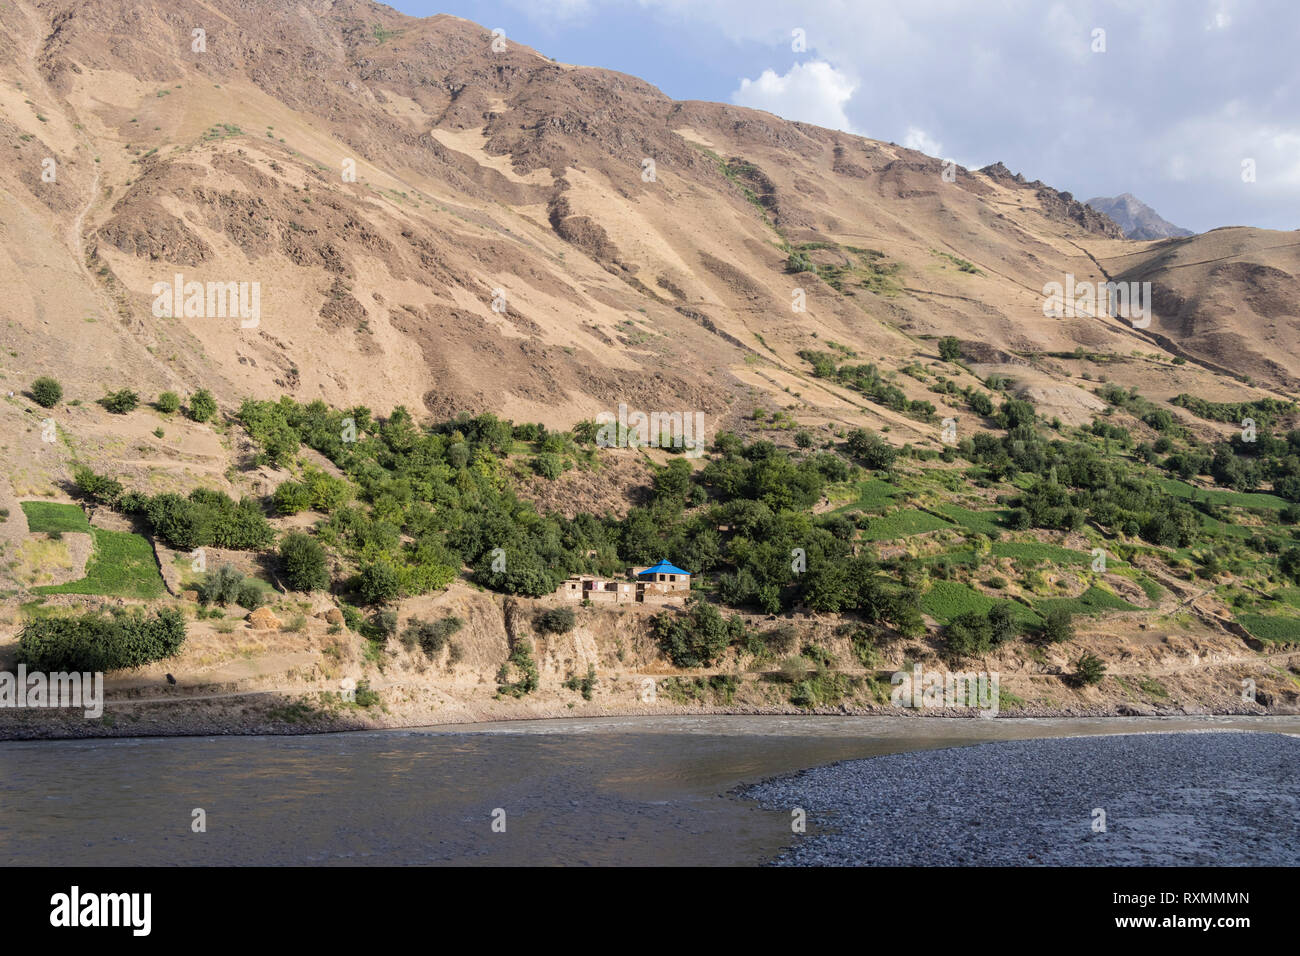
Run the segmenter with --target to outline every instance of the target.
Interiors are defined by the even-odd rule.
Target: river
[[[606,718],[443,726],[411,730],[296,736],[109,739],[0,742],[0,860],[5,865],[432,865],[436,864],[537,865],[749,865],[770,862],[792,841],[789,815],[732,794],[738,786],[836,761],[1005,740],[1121,733],[1250,730],[1300,735],[1300,717],[977,719],[862,717],[711,716]]]

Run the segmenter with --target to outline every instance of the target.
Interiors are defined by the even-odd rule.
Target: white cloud
[[[933,157],[942,157],[942,144],[924,130],[914,126],[909,126],[901,144],[906,148],[916,150]]]
[[[769,111],[782,117],[849,132],[855,132],[844,108],[857,88],[857,83],[847,74],[822,61],[797,63],[783,76],[770,69],[764,70],[756,80],[742,79],[740,87],[732,93],[732,101],[737,105]]]

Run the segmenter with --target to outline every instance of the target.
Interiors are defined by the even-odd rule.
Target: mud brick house
[[[563,582],[556,593],[562,599],[575,602],[588,601],[595,603],[653,603],[660,604],[683,603],[690,590],[690,573],[671,564],[663,559],[657,565],[630,569],[626,579],[611,579],[588,575],[572,577]]]

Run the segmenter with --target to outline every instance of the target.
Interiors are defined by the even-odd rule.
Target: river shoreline
[[[1169,720],[1226,717],[1260,720],[1300,716],[1294,708],[1263,709],[1259,707],[1220,709],[1188,707],[1137,710],[1126,707],[1021,708],[986,718],[967,708],[927,708],[924,712],[902,707],[843,707],[807,710],[796,708],[674,706],[661,703],[651,707],[591,707],[578,716],[562,708],[533,707],[523,714],[509,704],[456,709],[450,713],[374,714],[355,708],[305,718],[275,719],[265,711],[249,713],[248,707],[213,700],[181,700],[144,703],[110,700],[103,719],[89,720],[77,712],[0,710],[0,741],[235,736],[298,736],[351,732],[415,730],[432,726],[470,726],[487,723],[517,723],[521,725],[550,720],[599,720],[608,718],[735,717],[840,717],[954,721],[1011,721],[1105,719],[1118,721]]]

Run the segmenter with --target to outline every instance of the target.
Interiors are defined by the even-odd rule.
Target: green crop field
[[[29,530],[34,533],[91,532],[91,526],[83,510],[78,505],[40,501],[24,501],[20,503],[27,519]]]
[[[106,595],[147,599],[161,597],[165,590],[150,543],[144,537],[131,533],[92,528],[96,548],[87,563],[86,577],[76,581],[34,588],[36,593],[51,594],[63,593],[68,594]]]
[[[1242,614],[1237,616],[1237,621],[1253,635],[1263,641],[1283,643],[1293,643],[1300,642],[1300,618],[1251,614]]]
[[[872,478],[858,483],[855,488],[856,496],[853,501],[833,510],[836,514],[854,511],[872,511],[879,510],[889,505],[900,493],[900,489],[890,483],[877,478]]]
[[[947,623],[959,615],[968,611],[987,612],[997,601],[963,583],[946,581],[935,582],[920,600],[922,611],[941,623]],[[1023,624],[1036,624],[1040,618],[1032,609],[1012,600],[1011,605],[1015,618]]]
[[[927,512],[914,509],[905,509],[893,512],[883,517],[870,519],[868,526],[863,535],[864,540],[875,541],[884,541],[946,528],[953,528],[952,524]]]
[[[1034,541],[1026,542],[996,541],[991,544],[994,556],[1033,563],[1044,562],[1060,565],[1086,565],[1093,561],[1091,551],[1081,551]],[[1108,558],[1108,563],[1119,563],[1115,558]]]
[[[1171,478],[1156,478],[1154,482],[1176,497],[1187,499],[1196,498],[1209,501],[1214,504],[1247,508],[1259,508],[1282,509],[1289,504],[1285,499],[1266,493],[1239,492],[1221,489],[1207,489],[1197,488],[1185,482]]]
[[[954,504],[944,504],[935,509],[940,513],[973,532],[987,534],[1001,533],[1006,527],[1000,519],[1008,512],[1002,510],[980,511],[971,510]]]
[[[1109,591],[1094,584],[1077,598],[1059,598],[1045,599],[1037,602],[1036,606],[1045,613],[1055,608],[1063,607],[1075,614],[1096,614],[1111,610],[1138,610],[1140,609]]]

